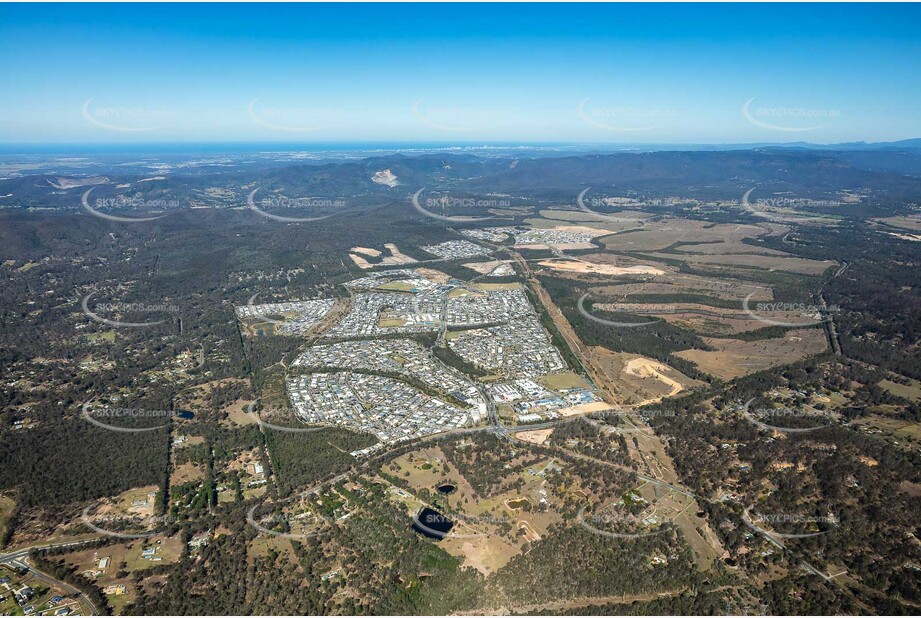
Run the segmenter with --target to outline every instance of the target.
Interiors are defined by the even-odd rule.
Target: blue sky
[[[0,5],[0,142],[283,142],[351,141],[693,143],[887,141],[921,136],[921,8],[917,5],[598,5],[513,4],[227,5],[4,5]]]

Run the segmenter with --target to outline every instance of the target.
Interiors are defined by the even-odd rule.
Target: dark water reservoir
[[[439,540],[443,539],[450,531],[454,524],[451,520],[444,515],[430,508],[426,507],[422,510],[413,521],[413,529],[428,538]]]

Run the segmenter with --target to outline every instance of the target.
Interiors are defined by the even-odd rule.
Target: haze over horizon
[[[10,86],[0,109],[0,142],[41,144],[170,143],[378,143],[501,144],[566,143],[618,145],[881,142],[920,136],[917,24],[921,13],[917,5],[785,5],[727,6],[521,5],[372,5],[361,8],[323,5],[258,7],[237,4],[217,11],[202,5],[0,6],[0,77]]]

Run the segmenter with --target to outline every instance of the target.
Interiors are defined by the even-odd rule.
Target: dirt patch
[[[350,259],[360,268],[364,270],[373,268],[377,266],[397,265],[414,263],[418,261],[402,253],[394,243],[385,243],[384,247],[388,251],[390,255],[386,255],[382,252],[378,252],[378,255],[373,255],[368,251],[378,251],[374,249],[363,247],[354,248],[349,254]],[[379,262],[371,263],[363,257],[359,253],[369,257],[382,258]],[[362,249],[362,251],[355,251],[358,249]]]
[[[597,345],[592,351],[599,365],[617,389],[618,399],[623,403],[630,406],[646,405],[683,390],[701,384],[671,367],[653,359],[638,356],[634,353],[616,352]]]
[[[546,429],[542,430],[537,430],[518,432],[515,435],[518,439],[532,444],[541,445],[547,440],[552,433],[554,429]]]
[[[171,486],[174,486],[194,481],[198,481],[204,478],[204,471],[198,466],[190,461],[176,467],[171,474],[170,481]]]
[[[451,278],[448,274],[438,270],[423,267],[414,269],[414,272],[432,282],[438,284],[445,284],[449,282]]]
[[[664,275],[666,272],[650,265],[637,265],[624,267],[605,264],[599,264],[582,260],[548,260],[539,262],[538,265],[557,270],[567,272],[597,274],[613,276],[634,275]]]
[[[248,413],[250,405],[254,404],[256,400],[248,400],[240,399],[223,410],[227,413],[227,418],[223,419],[221,423],[226,426],[246,426],[257,422],[253,415]]]

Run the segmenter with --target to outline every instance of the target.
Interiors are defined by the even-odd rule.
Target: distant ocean
[[[360,154],[370,156],[377,154],[435,152],[481,153],[498,152],[581,152],[599,150],[612,150],[635,149],[634,146],[609,146],[594,144],[550,143],[459,143],[437,142],[219,142],[202,143],[154,142],[138,143],[32,143],[28,144],[0,143],[0,154],[53,155],[115,155],[138,154],[194,155],[281,153],[291,154],[301,152],[320,154]]]

